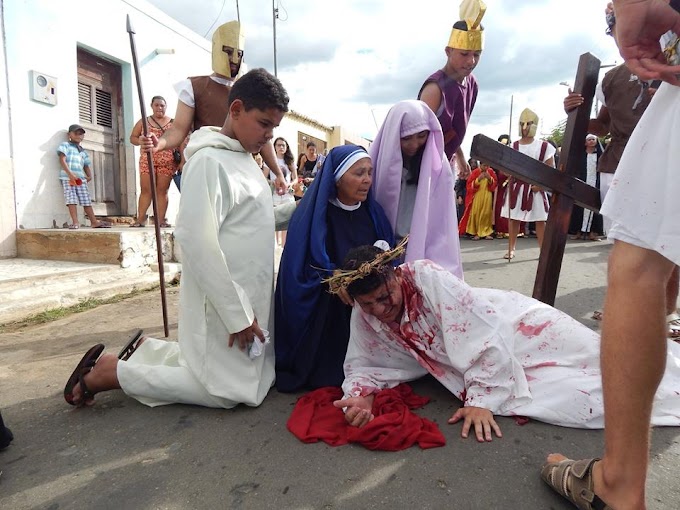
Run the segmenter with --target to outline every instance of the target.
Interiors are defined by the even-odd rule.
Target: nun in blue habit
[[[354,145],[343,145],[330,151],[312,185],[306,192],[289,223],[287,240],[280,264],[275,295],[275,328],[276,386],[279,391],[290,392],[327,386],[340,386],[344,379],[343,365],[349,338],[349,324],[352,308],[342,302],[338,296],[329,294],[326,286],[320,282],[342,264],[346,253],[353,247],[372,244],[381,238],[394,247],[394,238],[390,224],[382,208],[373,198],[371,188],[372,165],[369,155],[364,148]]]

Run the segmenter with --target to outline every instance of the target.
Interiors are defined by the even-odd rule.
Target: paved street
[[[446,425],[446,420],[460,404],[432,378],[413,383],[416,392],[431,396],[433,401],[417,413],[438,422],[447,440],[447,446],[424,451],[416,447],[400,452],[373,452],[354,445],[335,448],[322,444],[302,444],[286,430],[286,421],[298,396],[271,392],[260,408],[239,407],[228,411],[177,405],[149,409],[117,391],[99,395],[95,407],[76,410],[66,404],[61,395],[66,379],[85,350],[98,341],[117,351],[133,329],[141,327],[151,336],[162,336],[160,299],[156,293],[149,293],[50,323],[0,335],[0,408],[17,439],[7,451],[0,453],[0,508],[8,510],[33,508],[40,509],[309,509],[565,509],[572,508],[543,485],[538,474],[545,455],[556,450],[577,458],[601,454],[603,432],[560,428],[533,421],[521,427],[511,419],[499,418],[504,437],[486,445],[460,438],[460,425]],[[598,327],[588,316],[601,305],[604,291],[608,242],[569,242],[558,293],[557,306],[590,327]],[[471,285],[512,289],[530,295],[538,256],[535,239],[519,239],[516,258],[509,265],[502,257],[507,241],[463,241],[465,277]],[[650,509],[675,510],[680,507],[680,428],[654,430],[649,495]],[[178,290],[169,290],[171,337],[176,338]]]

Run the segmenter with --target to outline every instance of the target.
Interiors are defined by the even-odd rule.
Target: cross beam
[[[584,146],[595,88],[599,77],[600,61],[589,53],[580,56],[574,88],[575,92],[580,93],[584,99],[584,103],[578,108],[569,113],[562,148],[559,171],[482,135],[475,136],[471,148],[471,156],[509,175],[551,191],[552,199],[541,250],[533,293],[533,297],[550,305],[554,305],[560,271],[567,239],[570,216],[574,203],[598,212],[600,205],[600,194],[598,189],[587,184],[577,178],[585,164]]]

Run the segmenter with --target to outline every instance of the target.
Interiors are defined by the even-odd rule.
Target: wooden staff
[[[154,226],[157,252],[157,256],[160,284],[163,321],[165,337],[169,337],[166,296],[164,274],[164,266],[161,239],[160,226],[159,221],[163,221],[163,219],[159,220],[155,179],[155,172],[153,162],[153,156],[151,151],[146,151],[148,162],[154,220]],[[136,81],[141,113],[143,133],[144,137],[149,137],[148,125],[145,106],[135,42],[135,32],[131,23],[130,17],[128,14],[126,24],[129,36],[131,49],[132,58]]]

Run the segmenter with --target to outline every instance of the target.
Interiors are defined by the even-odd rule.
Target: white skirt
[[[680,146],[678,139],[680,132],[680,88],[664,83],[656,93],[629,140],[600,212],[614,223],[610,237],[656,251],[676,264],[680,264],[680,223],[677,216],[680,211],[680,178],[677,173],[680,162]],[[626,235],[618,236],[617,231],[623,231]]]
[[[219,408],[232,408],[240,403],[212,395],[208,391],[181,360],[181,352],[178,342],[168,341],[147,337],[128,361],[119,361],[117,368],[117,375],[122,390],[129,396],[148,406],[152,407],[177,403],[198,405],[206,407]]]
[[[505,218],[526,222],[546,221],[548,216],[548,212],[546,212],[543,197],[543,193],[539,192],[532,192],[533,200],[531,209],[526,211],[522,209],[522,198],[526,184],[520,187],[517,201],[514,208],[510,209],[510,196],[509,189],[506,188],[504,205],[501,210],[501,216]]]

